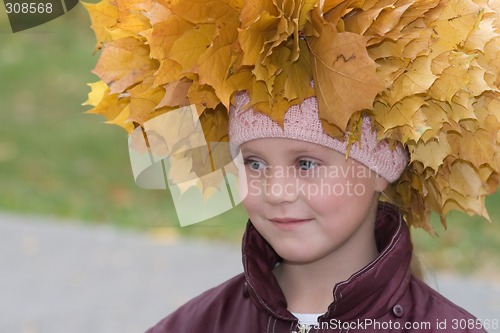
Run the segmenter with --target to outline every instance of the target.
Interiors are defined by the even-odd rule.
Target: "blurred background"
[[[215,220],[190,228],[177,229],[179,225],[168,191],[147,191],[136,187],[132,176],[128,152],[126,132],[116,126],[105,124],[102,117],[84,113],[91,107],[80,105],[86,101],[89,90],[87,83],[99,81],[91,72],[98,58],[94,52],[95,40],[87,13],[81,4],[67,14],[43,25],[17,33],[11,33],[5,12],[0,12],[0,85],[1,110],[0,153],[0,181],[1,187],[0,208],[4,210],[82,220],[91,223],[108,224],[145,231],[160,228],[172,228],[170,232],[222,238],[231,238],[241,231],[240,214],[235,212]],[[236,220],[230,223],[224,223],[224,228],[210,228],[207,235],[206,226],[212,226],[227,220]]]
[[[67,14],[41,26],[17,33],[11,32],[5,11],[0,12],[0,213],[15,217],[16,221],[25,217],[42,224],[49,220],[57,220],[62,226],[71,222],[78,225],[104,227],[165,241],[186,237],[198,239],[204,242],[228,243],[238,247],[246,219],[243,209],[239,207],[208,221],[186,227],[180,228],[168,191],[142,190],[135,185],[129,163],[126,132],[116,126],[105,124],[100,116],[85,114],[89,107],[80,105],[87,99],[89,87],[85,84],[99,80],[91,72],[99,56],[93,53],[95,42],[89,19],[84,7],[80,4]],[[413,230],[415,245],[427,270],[496,282],[500,281],[500,192],[489,198],[487,203],[493,223],[461,214],[452,214],[448,220],[448,230],[444,229],[437,220],[433,222],[439,237],[435,238],[420,230]],[[0,267],[0,275],[8,272],[7,267]],[[0,242],[5,242],[4,235],[0,228]]]

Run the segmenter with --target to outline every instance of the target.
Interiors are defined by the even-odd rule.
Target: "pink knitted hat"
[[[249,95],[245,92],[239,92],[235,99],[235,105],[231,105],[229,116],[229,133],[231,152],[235,156],[240,145],[248,141],[261,138],[288,138],[317,144],[325,146],[345,154],[348,145],[344,142],[333,138],[324,132],[318,114],[317,98],[313,97],[305,99],[302,104],[292,106],[285,114],[283,129],[274,121],[266,115],[245,107],[249,102]],[[405,150],[400,143],[392,149],[387,141],[377,141],[376,134],[371,127],[370,119],[365,116],[362,127],[361,144],[357,142],[352,145],[348,156],[363,164],[389,182],[393,182],[398,179],[408,164],[408,158]]]

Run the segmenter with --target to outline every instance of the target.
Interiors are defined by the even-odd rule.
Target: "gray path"
[[[150,236],[117,230],[107,227],[95,227],[73,223],[58,222],[40,218],[23,217],[2,213],[0,217],[0,333],[141,333],[188,299],[240,272],[241,268],[240,251],[237,246],[181,239],[169,242],[155,240]],[[485,282],[445,275],[437,275],[434,285],[444,294],[480,318],[500,320],[500,286]]]

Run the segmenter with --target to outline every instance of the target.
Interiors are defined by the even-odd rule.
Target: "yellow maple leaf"
[[[244,4],[246,2],[242,0],[226,0],[222,1],[216,0],[178,0],[170,2],[170,8],[174,14],[179,16],[186,20],[195,24],[215,23],[216,21],[223,22],[229,20],[233,20]]]
[[[83,2],[82,3],[88,12],[91,20],[91,25],[94,32],[96,36],[97,42],[95,48],[96,50],[101,48],[103,42],[111,40],[109,29],[113,26],[118,22],[118,10],[113,1],[108,0],[104,0],[96,4]]]
[[[403,58],[414,59],[419,56],[425,55],[429,54],[432,41],[432,29],[418,29],[417,33],[418,35],[414,37],[410,33],[402,38],[405,39],[410,39],[409,43],[405,45],[404,49],[401,55]]]
[[[475,196],[479,194],[485,194],[482,190],[483,186],[483,183],[479,176],[477,171],[469,164],[459,160],[457,160],[451,165],[450,174],[447,185],[453,190],[458,193],[464,196]]]
[[[312,64],[314,81],[317,82],[316,92],[319,106],[319,116],[344,131],[352,114],[363,109],[372,109],[375,97],[385,88],[376,73],[376,64],[368,55],[366,48],[366,38],[352,33],[337,33],[334,26],[327,24],[319,37],[310,37],[308,41],[312,56]]]
[[[487,56],[484,56],[484,62],[488,64],[489,70],[485,74],[485,79],[489,85],[496,87],[499,89],[500,85],[500,71],[497,69],[500,68],[500,38],[496,38],[487,43],[484,51]]]
[[[179,117],[173,117],[168,125],[174,131],[169,132],[169,136],[173,138],[177,137],[175,145],[172,147],[170,155],[171,165],[169,172],[169,177],[173,183],[178,185],[182,193],[186,191],[193,186],[197,186],[206,199],[215,190],[219,189],[221,185],[225,186],[223,174],[219,169],[227,166],[232,160],[228,146],[228,142],[227,132],[220,131],[221,128],[228,128],[228,117],[227,112],[224,107],[219,107],[215,109],[206,110],[199,117],[199,121],[193,129],[186,125],[194,119],[185,119],[182,115]],[[196,181],[189,184],[185,183],[196,179]],[[163,128],[166,124],[157,125]],[[175,129],[179,129],[179,133],[175,133]],[[175,150],[180,150],[176,154]],[[206,142],[206,144],[199,145]]]
[[[272,102],[270,100],[254,104],[253,103],[253,107],[254,111],[260,112],[267,115],[270,118],[279,124],[283,129],[284,125],[284,120],[285,112],[282,111],[287,109],[293,104],[282,96],[277,96],[272,98]]]
[[[464,91],[460,91],[453,97],[451,103],[447,103],[446,106],[447,117],[455,122],[459,123],[461,121],[469,119],[476,119],[475,109],[473,105],[475,101],[470,97],[470,92]]]
[[[139,124],[143,124],[147,121],[173,108],[156,109],[165,94],[163,87],[152,87],[153,78],[149,78],[149,79],[129,89],[130,99],[130,104],[129,108],[130,110],[129,121]]]
[[[468,69],[472,61],[474,56],[463,54],[454,54],[450,53],[447,57],[450,65],[444,69],[438,76],[429,90],[429,95],[435,99],[446,102],[451,102],[454,95],[467,86],[469,82],[468,73]]]
[[[88,100],[82,104],[95,106],[85,113],[99,114],[105,117],[108,124],[115,124],[123,128],[128,132],[133,129],[133,125],[125,122],[128,118],[129,114],[128,106],[130,102],[130,97],[122,97],[118,94],[111,94],[108,86],[102,81],[89,84],[92,90],[89,94]]]
[[[198,112],[201,112],[206,109],[215,109],[220,102],[220,101],[215,92],[213,88],[209,85],[201,85],[198,81],[194,81],[192,85],[189,87],[188,94],[189,102],[196,105]]]
[[[193,81],[185,78],[181,79],[164,85],[165,93],[161,100],[156,106],[156,108],[160,108],[165,106],[176,107],[189,105],[188,93],[189,89],[193,83]]]
[[[277,48],[269,58],[273,64],[283,63],[280,69],[275,66],[276,73],[273,78],[272,96],[276,96],[271,101],[272,104],[277,99],[282,97],[291,102],[297,104],[302,101],[307,97],[312,96],[314,92],[311,86],[312,77],[311,72],[311,65],[309,52],[305,41],[300,42],[301,47],[299,52],[300,56],[296,61],[289,61],[293,54],[293,50],[289,47],[283,47]],[[270,68],[275,67],[272,64]]]
[[[154,86],[158,86],[167,84],[171,82],[175,82],[183,77],[194,79],[194,77],[189,75],[185,75],[181,74],[182,70],[182,66],[176,62],[172,60],[168,59],[162,59],[158,68],[154,75]]]
[[[276,24],[277,19],[265,11],[260,13],[257,20],[247,27],[245,25],[245,20],[242,21],[242,26],[239,30],[239,42],[243,51],[242,65],[251,66],[256,66],[254,73],[256,76],[257,80],[263,80],[267,79],[267,69],[263,68],[261,64],[262,60],[260,55],[264,53],[264,43],[273,36],[275,35],[275,32],[268,28]],[[242,13],[242,19],[244,19],[243,12]],[[260,2],[264,3],[266,2],[260,1]]]
[[[192,72],[200,57],[207,49],[210,45],[212,43],[216,28],[214,24],[199,24],[184,32],[181,37],[178,38],[171,47],[167,57],[182,66],[184,72]]]
[[[485,69],[475,60],[473,60],[469,69],[468,72],[469,83],[468,83],[467,87],[470,93],[474,96],[479,96],[484,92],[490,90],[496,90],[499,89],[491,85],[486,82],[484,72],[485,74]]]
[[[109,32],[113,40],[119,39],[121,38],[137,36],[143,31],[151,27],[150,23],[148,18],[140,14],[138,5],[142,3],[145,0],[121,0],[114,3],[117,7],[118,11],[118,21]]]
[[[437,137],[443,128],[444,124],[448,122],[448,113],[444,110],[450,106],[443,103],[439,103],[432,100],[428,100],[426,105],[422,105],[421,111],[425,116],[426,122],[429,126],[429,129],[422,135],[421,139],[424,143],[431,139]]]
[[[171,10],[167,7],[167,3],[162,3],[162,1],[152,0],[144,0],[135,6],[141,10],[142,15],[149,19],[151,25],[161,22],[171,15]]]
[[[120,93],[129,87],[153,75],[158,66],[157,62],[149,57],[149,48],[136,38],[128,37],[106,43],[104,48],[95,68],[92,72],[95,74],[110,87],[111,93]],[[130,68],[135,68],[131,72]]]
[[[443,3],[444,7],[440,13],[439,17],[432,25],[436,34],[437,42],[434,48],[435,52],[439,54],[456,49],[463,46],[469,35],[477,26],[481,17],[481,6],[470,0],[454,0]]]
[[[451,149],[450,145],[448,141],[448,136],[444,133],[440,133],[439,137],[433,140],[430,140],[424,143],[420,141],[415,144],[408,147],[410,152],[411,161],[419,161],[423,164],[425,168],[429,168],[435,172],[437,172],[439,168],[444,162],[445,158],[451,154]]]
[[[116,117],[105,122],[108,124],[116,125],[123,128],[127,133],[131,133],[135,127],[133,123],[129,121],[130,110],[129,109],[129,105],[126,105],[124,109],[119,113],[118,113]]]
[[[310,53],[305,41],[301,40],[300,43],[300,55],[297,61],[292,62],[288,61],[284,61],[283,71],[276,79],[275,86],[276,84],[275,91],[283,92],[283,95],[287,100],[292,101],[295,99],[302,101],[306,98],[314,95],[314,91],[311,85],[312,77],[311,58]]]
[[[365,34],[370,35],[385,35],[398,26],[400,20],[402,16],[406,11],[412,4],[411,2],[402,2],[400,5],[397,1],[395,4],[391,4],[386,6],[379,14],[372,23],[365,33]],[[382,1],[380,3],[384,4]]]
[[[495,24],[496,14],[494,11],[483,8],[480,14],[481,21],[477,25],[473,31],[469,34],[464,46],[466,49],[473,50],[483,51],[488,43],[495,34]]]
[[[369,10],[358,11],[358,15],[351,15],[347,16],[343,19],[346,32],[347,31],[352,32],[360,35],[364,35],[369,28],[370,28],[372,24],[384,9],[381,5],[380,7],[373,7]]]
[[[102,81],[98,81],[96,82],[87,84],[91,89],[91,90],[88,94],[88,99],[81,105],[87,105],[96,106],[101,103],[105,96],[109,94],[109,87]]]
[[[410,96],[424,93],[429,90],[432,84],[436,81],[437,77],[432,73],[431,66],[431,58],[427,56],[422,56],[417,58],[408,65],[405,70],[393,83],[394,88],[387,91],[382,98],[387,98],[389,105],[392,105],[397,102],[408,96]]]
[[[446,167],[441,170],[442,176],[437,178],[441,190],[442,210],[441,214],[444,218],[451,210],[459,210],[471,215],[478,215],[490,220],[488,213],[485,206],[485,198],[487,193],[484,190],[484,183],[480,176],[479,172],[469,164],[460,160],[455,160]]]
[[[401,142],[406,142],[411,141],[418,142],[426,131],[430,129],[425,115],[422,111],[422,107],[427,104],[424,98],[420,96],[412,96],[403,99],[391,107],[380,102],[375,103],[374,110],[374,117],[377,122],[383,124],[384,132],[384,137],[388,136]]]
[[[303,54],[301,48],[306,46],[300,42],[308,20],[308,14],[317,2],[312,0],[300,1],[294,1],[286,0],[275,2],[257,1],[253,0],[245,4],[240,15],[241,23],[238,39],[243,53],[241,66],[252,66],[252,71],[256,80],[264,82],[270,95],[274,96],[283,95],[283,79],[276,86],[275,81],[279,75],[289,78],[291,73],[301,75],[304,71],[298,71],[288,66],[282,66],[289,63],[295,64]],[[298,90],[295,83],[287,87],[286,95],[287,99],[292,100],[299,97],[295,94]],[[291,79],[298,82],[302,77]],[[304,58],[299,61],[304,64]],[[305,82],[303,86],[309,84]]]
[[[481,128],[473,132],[463,130],[460,134],[456,133],[450,134],[450,145],[452,145],[453,150],[457,152],[457,156],[471,163],[475,166],[479,166],[485,164],[493,166],[494,165],[493,160],[495,157],[498,144],[497,144],[495,135]]]
[[[234,45],[238,38],[237,29],[239,22],[233,18],[237,15],[231,15],[232,19],[229,19],[224,22],[218,22],[218,28],[216,37],[212,41],[210,45],[206,50],[199,58],[197,62],[196,72],[199,76],[200,85],[210,85],[217,96],[227,108],[229,108],[231,96],[234,91],[239,88],[233,87],[233,83],[230,79],[240,66],[241,58],[235,55]]]

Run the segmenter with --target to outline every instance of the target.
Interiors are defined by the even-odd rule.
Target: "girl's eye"
[[[302,170],[306,171],[311,169],[317,166],[318,164],[317,162],[310,160],[305,160],[305,159],[299,161],[299,168]]]
[[[248,165],[248,167],[252,170],[260,170],[264,168],[265,166],[263,163],[256,160],[248,159],[244,159],[244,165]]]

